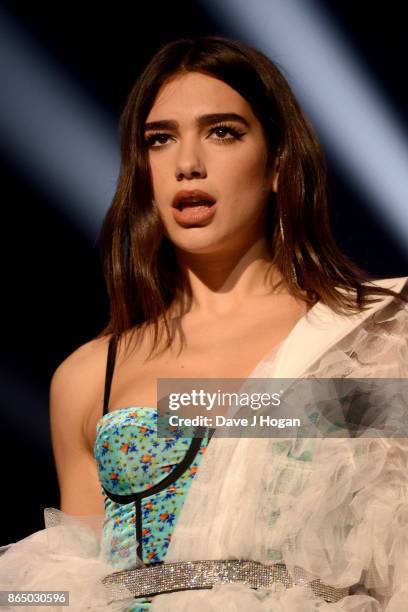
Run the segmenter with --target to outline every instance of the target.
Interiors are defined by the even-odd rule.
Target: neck
[[[257,240],[249,247],[239,249],[235,248],[225,249],[221,257],[219,253],[209,254],[200,254],[177,251],[179,264],[191,287],[193,298],[191,310],[200,311],[204,314],[220,314],[230,312],[238,307],[245,301],[251,298],[258,297],[285,290],[277,286],[282,278],[276,267],[272,262],[269,254],[265,237]]]

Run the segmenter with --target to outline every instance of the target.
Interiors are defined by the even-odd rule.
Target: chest
[[[249,376],[258,363],[278,345],[283,341],[293,327],[293,322],[281,321],[280,324],[268,326],[255,322],[242,322],[242,326],[232,327],[214,325],[189,334],[185,345],[181,351],[172,347],[149,361],[143,362],[136,357],[122,363],[115,373],[110,405],[114,407],[124,405],[129,401],[139,401],[151,406],[156,404],[157,378],[245,378]]]
[[[129,406],[143,406],[153,407],[157,405],[157,378],[247,378],[262,359],[271,353],[285,339],[301,316],[306,313],[306,307],[295,307],[268,312],[245,313],[232,319],[222,318],[216,321],[187,321],[183,328],[185,335],[185,341],[181,348],[178,342],[146,361],[149,343],[123,358],[119,354],[113,376],[109,404],[110,411]],[[91,448],[95,435],[96,424],[103,412],[103,389],[98,404],[94,409],[87,426],[87,435]]]

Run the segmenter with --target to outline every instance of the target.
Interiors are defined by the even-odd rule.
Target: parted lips
[[[177,193],[173,199],[172,206],[180,210],[181,209],[186,206],[194,206],[198,204],[214,204],[216,200],[212,195],[208,193],[201,190],[182,190]]]

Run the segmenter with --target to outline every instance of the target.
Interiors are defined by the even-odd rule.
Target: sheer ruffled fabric
[[[113,568],[106,562],[100,543],[100,537],[103,521],[103,515],[75,516],[67,514],[53,508],[47,508],[45,512],[45,529],[38,531],[19,541],[6,547],[4,553],[0,555],[0,590],[37,591],[69,591],[69,610],[95,612],[107,610],[114,612],[124,611],[134,600],[130,592],[123,588],[121,601],[110,602],[108,593],[101,581],[103,577],[113,572]],[[29,609],[42,609],[56,612],[60,612],[63,608],[51,605],[46,607],[30,607]],[[26,606],[12,606],[12,610],[23,612],[27,610]]]
[[[249,610],[297,612],[332,610],[371,612],[399,612],[405,607],[408,595],[408,438],[379,437],[378,432],[389,422],[395,427],[396,415],[388,403],[377,402],[369,407],[370,425],[354,432],[354,437],[333,438],[237,439],[213,437],[185,503],[166,557],[166,561],[210,559],[250,559],[267,563],[284,562],[290,570],[300,566],[307,574],[310,581],[316,578],[335,587],[354,587],[352,594],[336,603],[328,604],[312,595],[308,587],[298,586],[283,592],[261,594],[242,585],[224,585],[210,591],[181,592],[155,597],[154,612],[196,610]],[[313,363],[301,376],[314,378],[408,378],[408,308],[395,300],[390,305],[377,311]],[[253,371],[253,377],[274,376],[274,360]]]
[[[190,591],[156,596],[152,610],[162,612],[285,612],[381,612],[382,609],[378,601],[365,595],[356,595],[348,596],[336,603],[328,603],[321,599],[314,596],[309,588],[302,586],[295,586],[287,590],[275,592],[254,590],[242,584],[230,584],[226,585],[216,585],[211,590],[203,591]],[[402,611],[405,607],[393,608],[393,612]],[[400,599],[400,606],[404,600]]]

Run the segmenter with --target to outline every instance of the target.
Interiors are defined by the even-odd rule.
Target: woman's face
[[[261,124],[255,116],[248,102],[223,81],[200,73],[191,72],[175,76],[161,87],[146,120],[145,140],[148,144],[148,154],[152,177],[154,200],[169,237],[176,247],[191,253],[215,253],[227,248],[245,247],[264,234],[264,213],[269,193],[277,188],[277,175],[273,168],[267,168],[267,147]],[[216,203],[206,201],[207,193]],[[189,193],[198,190],[206,193]]]

